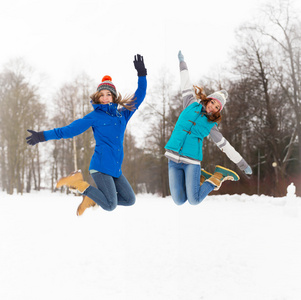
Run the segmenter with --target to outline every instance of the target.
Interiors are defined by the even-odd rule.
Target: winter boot
[[[221,166],[217,165],[214,173],[210,178],[206,180],[214,185],[215,185],[214,191],[218,190],[220,188],[222,183],[227,180],[236,181],[237,181],[240,179],[238,175],[238,174],[231,170]]]
[[[77,215],[80,216],[83,214],[87,207],[88,208],[92,206],[93,208],[96,204],[92,199],[87,196],[83,196],[83,199],[81,203],[78,207],[77,211]]]
[[[84,181],[83,178],[81,171],[82,170],[78,170],[71,173],[66,177],[61,178],[57,183],[56,188],[60,188],[61,186],[65,185],[71,189],[73,190],[77,190],[78,192],[83,193],[90,185],[90,184]]]
[[[201,174],[200,185],[202,185],[204,181],[210,178],[213,174],[212,174],[208,172],[204,169],[201,169]]]

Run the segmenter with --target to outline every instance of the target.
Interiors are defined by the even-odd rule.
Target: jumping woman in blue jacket
[[[209,135],[219,148],[243,171],[248,175],[252,174],[251,168],[241,156],[229,143],[218,130],[217,126],[221,119],[221,111],[226,103],[228,93],[224,90],[218,91],[208,96],[205,95],[202,88],[192,86],[189,77],[188,69],[180,50],[178,56],[180,63],[181,89],[184,109],[180,115],[170,138],[165,147],[166,151],[165,155],[168,159],[169,169],[169,183],[171,195],[176,204],[181,205],[187,201],[193,205],[199,204],[212,190],[218,190],[224,180],[238,181],[240,177],[233,171],[217,165],[213,175],[201,168],[201,162],[203,157],[202,150],[203,139]]]
[[[76,120],[67,126],[46,131],[37,132],[30,130],[31,136],[27,137],[27,143],[31,145],[50,140],[65,138],[71,138],[82,133],[92,127],[96,144],[94,152],[90,164],[89,171],[97,187],[95,188],[84,181],[81,171],[76,171],[65,177],[60,179],[57,183],[57,188],[65,185],[72,189],[76,190],[86,196],[78,209],[77,214],[81,215],[87,207],[97,204],[107,211],[111,211],[115,209],[117,205],[129,206],[135,204],[135,193],[125,177],[122,173],[121,168],[124,154],[123,149],[123,142],[125,130],[128,122],[145,98],[147,85],[146,77],[147,73],[142,55],[137,54],[134,59],[134,65],[138,75],[138,87],[133,97],[124,99],[118,94],[110,76],[105,76],[100,84],[98,85],[97,90],[91,97],[91,102],[94,110],[81,119]]]

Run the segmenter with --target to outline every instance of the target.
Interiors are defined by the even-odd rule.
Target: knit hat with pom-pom
[[[102,90],[108,90],[112,93],[117,97],[117,93],[115,85],[112,82],[112,78],[109,76],[107,75],[102,78],[102,82],[98,85],[97,90],[98,92]]]

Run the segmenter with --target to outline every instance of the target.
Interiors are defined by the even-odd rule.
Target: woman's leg
[[[118,178],[113,178],[116,187],[117,193],[118,205],[129,206],[133,205],[134,204],[136,199],[135,194],[131,186],[125,176],[123,174]]]
[[[200,186],[201,167],[198,165],[187,164],[185,168],[185,180],[187,195],[188,200],[190,204],[195,205],[199,204],[214,188],[215,186],[209,182],[205,182]]]
[[[100,206],[105,210],[110,211],[114,210],[116,207],[118,202],[117,197],[117,192],[114,180],[112,176],[98,172],[96,173],[92,173],[91,175],[97,187],[97,188],[90,186],[87,188],[83,194],[88,196],[89,197]]]
[[[185,185],[185,176],[182,163],[176,163],[170,160],[169,160],[168,164],[169,178],[169,186],[171,194],[173,200],[177,205],[181,205],[185,203],[187,200],[186,190]]]

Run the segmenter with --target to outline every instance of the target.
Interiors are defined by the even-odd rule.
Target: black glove
[[[32,146],[40,142],[42,142],[46,141],[44,136],[43,131],[37,132],[36,132],[32,130],[26,130],[33,135],[26,137],[26,141],[29,145],[33,145]]]
[[[144,63],[143,56],[142,56],[138,54],[134,57],[134,64],[136,71],[137,69],[138,76],[146,76],[147,74],[147,70],[144,65]]]

